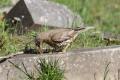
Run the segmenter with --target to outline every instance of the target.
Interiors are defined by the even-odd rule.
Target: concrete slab
[[[65,54],[41,54],[43,55],[35,54],[27,54],[19,55],[10,59],[9,60],[17,64],[22,67],[21,64],[22,60],[23,61],[29,72],[30,71],[34,70],[34,65],[38,59],[39,57],[44,58],[46,58],[46,60],[51,59],[49,60],[54,60],[60,58],[59,64],[63,66],[65,69],[66,70],[65,75],[66,76],[68,80],[103,80],[104,75],[104,71],[107,64],[110,63],[109,68],[108,66],[109,71],[108,74],[107,79],[114,80],[119,80],[120,63],[120,46],[108,46],[110,47],[98,48],[82,49],[69,51]],[[20,80],[23,80],[25,77],[25,75],[24,75],[18,70],[9,63],[8,60],[7,60],[2,63],[0,63],[0,80],[7,80],[8,77],[8,80],[15,78],[24,78]]]

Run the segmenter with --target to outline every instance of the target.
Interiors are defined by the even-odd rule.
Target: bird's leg
[[[43,41],[40,41],[39,51],[41,55],[43,52],[42,45]]]
[[[62,51],[63,54],[67,52],[66,51],[70,44],[69,44],[65,46]]]

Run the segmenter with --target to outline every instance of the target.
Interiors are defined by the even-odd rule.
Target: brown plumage
[[[54,48],[54,50],[62,49],[62,52],[65,53],[67,48],[68,48],[71,42],[76,38],[78,34],[87,30],[90,29],[95,28],[92,26],[88,26],[90,27],[76,28],[72,29],[72,28],[58,29],[50,30],[47,32],[42,32],[35,37],[35,40],[36,46],[40,47],[39,48],[39,52],[42,53],[43,53],[42,47],[42,43],[45,43],[49,45]]]

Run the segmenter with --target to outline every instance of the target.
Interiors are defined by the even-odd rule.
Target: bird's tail
[[[94,29],[96,27],[92,26],[85,26],[87,27],[75,28],[74,29],[75,31],[84,32],[90,29]]]

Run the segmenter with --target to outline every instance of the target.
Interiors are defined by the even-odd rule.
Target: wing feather
[[[68,30],[70,29],[66,30],[65,30],[61,32],[59,32],[52,36],[52,40],[58,42],[62,42],[67,40],[73,37],[75,33],[75,31],[73,30]]]

